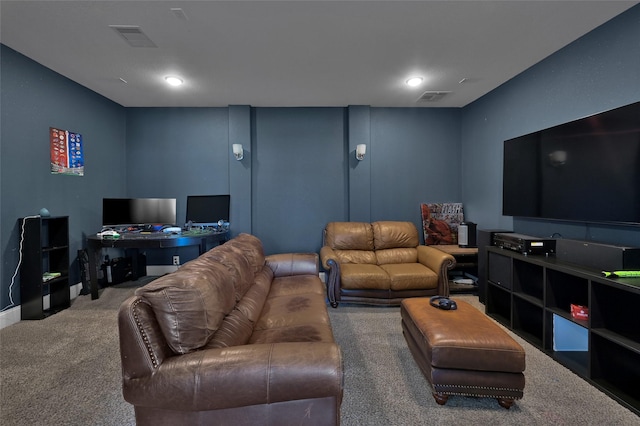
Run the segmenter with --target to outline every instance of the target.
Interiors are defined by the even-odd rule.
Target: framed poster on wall
[[[79,176],[84,176],[84,160],[82,134],[77,133],[50,127],[50,161],[52,174],[61,174]]]

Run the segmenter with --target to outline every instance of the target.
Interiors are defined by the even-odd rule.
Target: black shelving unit
[[[594,270],[559,261],[555,257],[525,255],[496,247],[486,247],[486,313],[547,354],[640,416],[640,322],[636,312],[640,302],[640,279],[624,278],[611,279],[603,277],[598,270]],[[589,310],[589,318],[585,320],[576,319],[571,316],[570,304],[586,306]],[[577,348],[572,347],[575,336],[586,336],[584,344]],[[572,343],[563,347],[563,341]],[[561,333],[558,324],[564,325]]]
[[[22,260],[20,271],[21,319],[25,320],[42,319],[70,306],[69,269],[69,228],[67,215],[60,217],[30,217],[19,219],[19,227],[22,241]],[[43,277],[46,272],[57,272],[61,276],[45,281]],[[44,310],[44,298],[47,294],[49,298],[49,308]]]

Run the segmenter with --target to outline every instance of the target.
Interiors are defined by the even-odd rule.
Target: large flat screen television
[[[229,220],[230,200],[230,195],[193,195],[187,197],[186,218],[187,223],[191,222],[192,225],[203,226],[212,226],[222,220],[226,222]]]
[[[504,141],[503,194],[503,214],[509,216],[576,221],[640,225],[640,102]]]
[[[103,227],[116,226],[139,225],[176,225],[176,198],[103,198]]]

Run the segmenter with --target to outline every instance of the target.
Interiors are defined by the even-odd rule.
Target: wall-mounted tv
[[[229,221],[230,199],[230,195],[193,195],[187,197],[186,221],[199,226],[212,226],[220,220]]]
[[[176,198],[103,198],[103,226],[150,225],[176,225]]]
[[[504,141],[503,193],[503,214],[510,216],[588,222],[620,223],[640,225],[640,102]]]

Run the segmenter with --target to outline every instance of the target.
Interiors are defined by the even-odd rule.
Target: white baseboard
[[[4,328],[17,323],[21,320],[21,307],[19,304],[18,306],[5,310],[7,311],[0,312],[0,329]],[[70,286],[70,299],[72,300],[76,298],[80,293],[82,289],[82,283],[77,283],[77,284]],[[43,298],[43,310],[49,309],[50,305],[50,296],[46,294]]]
[[[82,283],[77,283],[77,284],[70,286],[70,299],[72,300],[79,296],[82,289]]]
[[[0,312],[0,329],[7,327],[20,321],[21,315],[21,309],[19,305],[17,306],[2,312]]]

